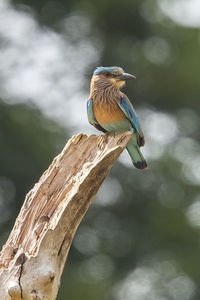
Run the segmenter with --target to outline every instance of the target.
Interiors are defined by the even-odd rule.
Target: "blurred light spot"
[[[75,126],[82,129],[82,125],[86,126],[88,119],[81,117],[85,114],[86,106],[88,95],[83,94],[84,76],[89,67],[98,61],[102,47],[97,37],[92,38],[92,25],[85,15],[74,14],[66,18],[63,22],[63,31],[59,34],[48,28],[43,27],[38,24],[31,13],[25,12],[15,8],[8,1],[1,3],[0,18],[0,36],[1,40],[0,51],[0,71],[1,75],[0,90],[2,98],[9,103],[24,102],[30,105],[35,104],[46,115],[67,126]]]
[[[75,236],[73,243],[74,247],[81,253],[86,254],[84,255],[89,255],[93,254],[98,250],[99,246],[99,239],[97,235],[97,232],[94,230],[85,226],[81,226],[83,227],[80,227]]]
[[[200,227],[200,195],[195,199],[194,203],[192,203],[189,207],[186,212],[186,215],[188,219],[192,226],[199,227]]]
[[[11,41],[12,39],[12,42],[17,44],[23,35],[27,36],[28,33],[32,33],[35,28],[34,20],[32,18],[31,19],[27,13],[22,11],[19,13],[10,7],[9,1],[4,1],[0,3],[2,5],[0,13],[0,33],[1,37],[6,39],[7,41]]]
[[[181,111],[180,109],[177,115],[177,119],[180,132],[185,135],[189,135],[193,134],[198,131],[199,125],[199,117],[196,112],[188,109],[182,109]]]
[[[171,53],[169,43],[164,39],[160,37],[152,36],[154,37],[149,38],[144,42],[143,49],[144,53],[146,57],[151,63],[160,64],[168,62],[170,58]]]
[[[193,295],[195,290],[195,286],[193,282],[186,276],[182,275],[183,276],[179,276],[168,282],[168,291],[170,295],[173,299],[179,299],[190,300]]]
[[[72,15],[65,19],[64,24],[63,24],[67,34],[68,35],[74,39],[76,41],[80,39],[84,36],[89,34],[91,29],[91,26],[89,17],[81,15]]]
[[[156,175],[156,172],[151,172],[151,174],[148,173],[150,172],[145,172],[142,177],[142,180],[139,181],[140,188],[143,190],[150,191],[154,191],[154,188],[156,192],[158,188],[158,178],[159,178],[160,181],[161,177],[156,177],[159,176],[158,174]]]
[[[155,259],[151,262],[154,267],[154,271],[155,269],[159,274],[159,279],[154,287],[158,290],[160,290],[160,286],[163,294],[163,295],[167,295],[166,294],[170,295],[169,299],[177,300],[175,299],[190,300],[192,296],[193,297],[196,287],[194,282],[185,274],[181,271],[179,266],[176,261],[172,260],[167,260],[156,262],[155,263]]]
[[[140,149],[144,155],[146,159],[158,159],[164,154],[167,145],[172,143],[176,140],[179,133],[178,125],[176,119],[171,115],[164,113],[158,112],[148,109],[141,109],[143,110],[138,110],[138,114],[140,118],[146,142],[145,147]],[[133,167],[128,154],[125,153],[120,156],[119,161],[129,167]]]
[[[173,278],[177,277],[177,268],[178,270],[177,263],[173,260],[169,260],[155,261],[155,259],[150,263],[152,263],[154,267],[154,270],[159,273],[161,279],[162,277],[164,281],[171,280],[169,279]]]
[[[184,274],[179,274],[176,266],[173,261],[163,261],[155,263],[155,261],[151,261],[153,267],[143,266],[139,267],[128,275],[124,280],[120,282],[114,287],[113,292],[113,296],[118,300],[131,300],[135,299],[140,300],[163,300],[174,299],[189,300],[194,294],[196,288],[194,283]]]
[[[184,180],[189,183],[195,185],[199,185],[200,183],[200,145],[194,140],[190,138],[181,138],[179,139],[178,139],[176,144],[172,147],[171,151],[170,151],[172,156],[182,163],[182,175]]]
[[[182,187],[178,184],[178,183],[169,181],[162,184],[158,188],[158,198],[163,205],[167,207],[176,207],[180,205],[181,204],[184,197],[184,192]]]
[[[171,151],[171,155],[179,161],[183,163],[190,163],[193,159],[199,155],[200,149],[200,145],[194,140],[190,138],[186,137],[182,137],[182,138],[177,139],[176,143],[173,146]]]
[[[157,1],[157,2],[164,14],[171,18],[173,21],[179,24],[184,26],[195,27],[200,27],[200,1],[198,0],[189,0],[191,1],[185,0],[161,0]]]
[[[123,299],[130,300],[136,299],[138,300],[149,299],[153,299],[152,296],[156,297],[155,296],[155,294],[152,295],[153,289],[153,285],[156,280],[158,280],[158,276],[154,270],[143,267],[144,268],[138,268],[127,276],[127,277],[122,283],[118,285],[116,289],[114,289],[114,293],[115,299],[120,300],[125,300]],[[146,298],[147,294],[149,298]]]
[[[134,240],[133,235],[128,232],[124,229],[122,229],[122,226],[120,220],[113,214],[109,212],[104,212],[99,214],[96,218],[94,222],[94,230],[98,231],[98,235],[99,239],[101,242],[101,244],[105,242],[106,248],[111,254],[112,252],[114,256],[118,257],[122,257],[126,255],[130,252],[134,245]]]
[[[94,203],[95,204],[103,206],[113,205],[114,204],[118,201],[122,194],[122,189],[120,184],[118,180],[114,178],[107,178],[105,182],[103,184],[98,192],[97,196]]]
[[[145,110],[145,114],[146,116],[143,121],[143,126],[146,133],[152,140],[159,143],[160,144],[167,144],[172,142],[176,138],[178,133],[178,129],[176,119],[172,116],[168,114],[158,112],[154,112],[149,110]]]
[[[161,22],[163,19],[163,15],[156,5],[155,6],[155,1],[147,0],[143,2],[140,8],[140,12],[143,18],[150,23],[154,23]]]
[[[92,281],[97,282],[102,280],[106,280],[108,278],[113,274],[114,270],[114,266],[113,262],[109,256],[103,255],[96,255],[87,260],[83,262],[79,268],[79,275],[81,280],[86,282],[90,282]]]
[[[182,172],[184,177],[188,183],[195,185],[199,185],[200,183],[200,155],[199,157],[194,159],[194,160],[189,163],[191,164],[184,164],[186,165],[182,168]]]
[[[132,168],[133,168],[133,165],[130,157],[127,151],[123,151],[119,158],[118,159],[120,162],[121,163],[127,167]]]
[[[160,144],[157,144],[148,138],[148,136],[147,135],[145,147],[146,148],[142,149],[142,153],[143,153],[145,158],[154,160],[158,159],[163,155],[165,150],[165,146]]]

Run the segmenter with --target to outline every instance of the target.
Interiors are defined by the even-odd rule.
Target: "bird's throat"
[[[121,93],[119,87],[115,85],[112,81],[105,80],[102,78],[92,78],[90,88],[90,98],[98,100],[96,99],[103,100],[116,100],[120,99]]]

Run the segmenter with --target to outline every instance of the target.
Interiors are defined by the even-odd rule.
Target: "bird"
[[[87,114],[89,123],[99,130],[107,134],[121,133],[127,131],[131,131],[131,138],[126,148],[130,156],[134,166],[138,169],[146,169],[147,164],[140,150],[140,147],[144,146],[145,142],[143,132],[140,126],[139,120],[134,108],[127,96],[121,92],[121,88],[125,85],[126,81],[136,78],[135,76],[124,72],[124,70],[120,67],[115,66],[109,67],[105,67],[101,66],[96,68],[93,73],[90,84],[90,94],[87,103]]]

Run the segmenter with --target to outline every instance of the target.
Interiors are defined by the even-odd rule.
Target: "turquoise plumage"
[[[127,150],[135,167],[139,169],[143,169],[147,167],[146,162],[139,148],[144,145],[145,142],[142,130],[139,123],[138,117],[134,109],[127,96],[120,91],[120,88],[124,85],[126,80],[136,78],[132,75],[125,73],[122,68],[113,66],[115,67],[99,67],[94,71],[90,88],[90,95],[87,106],[88,121],[96,128],[104,132],[113,133],[123,132],[128,130],[132,131],[132,136],[130,141],[127,146]]]

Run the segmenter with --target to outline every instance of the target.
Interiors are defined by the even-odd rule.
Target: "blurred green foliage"
[[[199,153],[200,147],[199,124],[200,64],[199,54],[200,42],[200,31],[198,27],[188,27],[179,25],[163,13],[157,0],[133,0],[69,1],[65,0],[49,1],[13,0],[12,4],[15,9],[30,12],[38,22],[40,28],[48,28],[62,35],[65,40],[69,38],[67,32],[63,33],[63,20],[71,16],[84,16],[91,23],[86,37],[96,42],[96,47],[101,49],[100,65],[121,65],[127,72],[137,75],[135,84],[128,84],[125,91],[139,110],[146,132],[149,162],[149,169],[145,172],[140,172],[120,161],[114,167],[79,228],[72,246],[64,273],[58,299],[125,300],[200,300],[200,276],[199,265],[200,231],[200,158]],[[25,194],[48,166],[54,156],[59,153],[71,133],[70,123],[65,129],[54,121],[50,120],[32,105],[9,104],[3,99],[0,103],[0,196],[1,220],[0,224],[1,244],[4,243],[23,202]],[[85,75],[84,88],[87,94],[89,87],[89,81],[94,67],[90,65]],[[78,38],[71,41],[76,45]],[[165,138],[166,131],[169,139]]]

